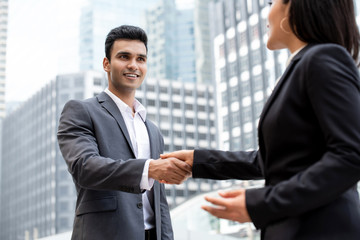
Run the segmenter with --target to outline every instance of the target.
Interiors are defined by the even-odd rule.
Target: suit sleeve
[[[60,149],[65,160],[68,166],[69,171],[73,177],[75,183],[82,188],[101,190],[118,190],[133,193],[141,193],[140,182],[144,165],[146,160],[138,159],[113,159],[100,156],[99,150],[92,119],[86,106],[85,102],[71,100],[65,105],[60,118],[57,137]]]
[[[260,156],[258,151],[253,151],[245,152],[243,151],[235,152],[212,150],[194,150],[194,160],[192,173],[194,178],[204,178],[221,180],[230,179],[252,180],[257,179],[263,179],[263,175],[259,165],[259,160]]]
[[[275,185],[257,189],[250,189],[246,191],[246,202],[249,215],[257,228],[264,228],[270,223],[285,218],[299,216],[318,207],[325,205],[333,201],[350,188],[354,186],[360,179],[360,106],[359,75],[353,61],[343,48],[328,45],[319,48],[303,57],[302,63],[305,75],[304,80],[309,100],[321,128],[326,145],[326,150],[320,159],[314,164],[290,178]]]

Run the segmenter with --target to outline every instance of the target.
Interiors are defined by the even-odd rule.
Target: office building
[[[8,0],[0,0],[0,118],[3,118],[5,115],[5,94],[6,74],[6,55],[7,37],[8,15]]]
[[[211,36],[210,21],[211,21],[209,13],[209,3],[215,0],[194,0],[194,37],[195,41],[196,71],[196,81],[200,83],[213,83],[213,75],[212,71],[213,59],[211,44]]]
[[[224,0],[214,3],[210,3],[210,14],[214,16],[211,22],[213,44],[215,77],[217,93],[218,127],[220,137],[219,142],[220,148],[227,150],[245,150],[257,148],[257,126],[260,114],[267,99],[271,92],[276,78],[280,76],[284,69],[284,64],[287,59],[289,53],[285,50],[272,52],[266,49],[268,3],[264,0],[249,0],[245,1]]]
[[[176,46],[177,50],[176,53],[175,58],[177,62],[177,70],[176,79],[183,82],[197,82],[196,65],[195,45],[194,24],[194,9],[186,9],[182,10],[177,10],[177,33]]]
[[[165,147],[164,151],[169,152],[183,149],[206,148],[217,148],[217,137],[215,108],[214,87],[209,85],[189,82],[183,82],[167,80],[150,79],[145,80],[142,86],[137,92],[137,98],[143,103],[147,110],[149,119],[153,121],[160,129],[164,138]],[[216,181],[210,180],[189,179],[189,180],[180,185],[166,185],[169,207],[174,207],[188,199],[196,194],[216,189],[220,186]]]
[[[104,44],[105,42],[106,36],[111,29],[126,24],[139,26],[145,29],[145,10],[160,0],[147,0],[127,1],[109,0],[105,1],[101,0],[88,0],[87,5],[81,10],[79,42],[80,68],[81,71],[90,70],[95,70],[102,71],[103,69],[102,63],[105,56]]]
[[[148,46],[149,50],[148,55],[148,78],[177,80],[178,66],[177,56],[178,52],[177,47],[177,12],[175,2],[174,0],[160,0],[157,4],[146,11],[146,27],[148,38]]]
[[[76,196],[72,179],[59,151],[56,136],[59,116],[65,102],[71,99],[81,99],[90,97],[102,91],[106,85],[104,74],[96,72],[85,72],[87,73],[72,74],[59,76],[44,87],[32,97],[7,116],[3,122],[2,146],[4,150],[2,154],[3,163],[2,168],[1,193],[1,202],[0,239],[15,240],[30,240],[71,230],[73,220]]]

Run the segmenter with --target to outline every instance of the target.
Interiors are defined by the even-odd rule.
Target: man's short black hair
[[[117,40],[121,39],[134,40],[138,40],[144,43],[145,47],[146,47],[146,51],[148,50],[147,45],[147,36],[144,30],[139,27],[127,25],[123,25],[118,27],[111,30],[108,34],[105,43],[105,53],[106,57],[109,61],[110,63],[111,57],[111,52],[113,45],[113,43]]]

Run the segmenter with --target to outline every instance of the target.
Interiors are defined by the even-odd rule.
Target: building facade
[[[8,15],[8,0],[0,0],[0,118],[3,118],[5,115],[5,95],[6,75],[6,59],[7,37]]]
[[[160,0],[157,4],[146,11],[146,27],[148,39],[148,78],[177,80],[178,76],[178,64],[176,56],[178,52],[177,51],[177,14],[176,5],[174,0]]]
[[[271,88],[274,84],[276,78],[280,76],[284,69],[284,64],[288,56],[288,51],[279,51],[271,52],[266,49],[268,3],[264,0],[223,0],[210,4],[210,13],[214,16],[211,23],[213,44],[215,79],[216,83],[218,116],[219,142],[220,148],[227,150],[248,150],[257,148],[257,126],[260,114],[265,103],[272,90]]]
[[[110,0],[106,1],[100,0],[88,0],[87,5],[81,10],[80,25],[79,43],[80,67],[80,71],[93,70],[103,71],[102,61],[105,56],[104,44],[107,35],[110,30],[121,25],[127,24],[141,27],[145,29],[145,10],[160,0],[148,0],[126,1]]]
[[[149,119],[153,121],[160,129],[164,138],[165,147],[164,152],[169,152],[183,149],[206,148],[217,148],[217,138],[214,87],[210,85],[188,82],[183,82],[167,80],[159,80],[148,78],[137,92],[137,97],[147,109]],[[196,194],[219,188],[217,181],[208,180],[190,179],[180,185],[166,185],[168,201],[171,208],[180,204]]]
[[[81,99],[92,96],[103,90],[105,86],[104,73],[87,72],[83,73],[59,76],[44,87],[37,93],[5,118],[3,122],[2,145],[3,149],[2,158],[7,160],[2,163],[1,200],[0,239],[15,240],[30,240],[67,231],[72,228],[76,196],[73,182],[59,151],[56,136],[59,116],[63,106],[68,99]]]
[[[196,71],[196,81],[200,83],[213,83],[213,71],[212,73],[213,60],[211,40],[211,30],[210,26],[211,18],[212,17],[209,13],[209,4],[215,2],[215,0],[194,0],[194,37],[195,41]]]

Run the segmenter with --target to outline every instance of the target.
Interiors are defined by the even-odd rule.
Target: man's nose
[[[138,68],[138,67],[137,63],[135,59],[131,60],[130,61],[128,64],[128,68],[132,70],[137,70]]]

